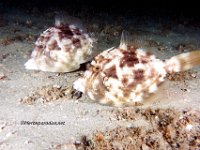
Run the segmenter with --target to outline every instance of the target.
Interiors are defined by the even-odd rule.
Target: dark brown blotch
[[[40,49],[43,49],[45,47],[42,45],[37,45],[36,47]]]
[[[72,41],[73,44],[76,48],[80,48],[81,47],[81,43],[80,39],[76,38],[73,38]]]
[[[144,64],[148,63],[148,61],[143,59],[142,60],[141,62]]]
[[[128,79],[124,77],[122,80],[122,84],[124,85],[127,85],[128,81]]]
[[[62,29],[63,34],[67,36],[73,36],[75,34],[68,28],[63,30]]]
[[[135,51],[126,51],[122,52],[124,56],[123,57],[120,62],[120,67],[124,67],[126,65],[129,67],[133,67],[134,65],[139,63],[139,61],[137,57],[137,55]]]
[[[69,35],[73,36],[74,35],[70,27],[69,29],[69,26],[60,26],[62,27],[58,27],[61,31],[63,34]]]
[[[116,70],[116,66],[112,66],[112,67],[106,70],[105,73],[107,77],[110,77],[118,79],[117,73]]]
[[[52,43],[48,45],[49,49],[52,50],[61,50],[59,46],[58,45],[57,41],[53,41]]]
[[[60,40],[64,38],[67,38],[71,39],[72,38],[74,34],[68,26],[63,26],[59,27],[56,28],[59,28],[61,32],[58,33],[59,38]]]
[[[82,33],[78,28],[74,29],[73,30],[74,34],[79,35],[83,34]]]
[[[143,80],[144,76],[144,70],[140,69],[139,69],[135,71],[134,72],[134,79],[138,81],[139,81]]]
[[[129,89],[133,89],[136,85],[135,81],[131,82],[130,84],[128,84],[127,88]]]

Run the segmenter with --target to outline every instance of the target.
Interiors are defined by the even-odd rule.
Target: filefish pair
[[[91,64],[90,68],[84,73],[84,75],[73,83],[73,88],[78,91],[86,94],[93,100],[103,104],[118,106],[130,104],[136,102],[142,102],[152,94],[156,92],[160,84],[164,82],[167,75],[168,74],[188,70],[200,64],[200,50],[181,54],[165,60],[161,60],[152,54],[132,45],[127,44],[123,34],[121,40],[119,47],[114,48],[114,47],[104,51],[95,57]],[[59,25],[48,29],[41,34],[35,44],[36,46],[32,53],[31,59],[24,65],[28,69],[32,69],[53,72],[70,72],[78,69],[81,63],[87,62],[92,52],[93,40],[87,33],[73,25]]]

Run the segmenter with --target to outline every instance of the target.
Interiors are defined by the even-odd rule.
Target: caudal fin
[[[196,66],[200,65],[200,50],[196,50],[198,51],[187,52],[189,53],[183,53],[173,57],[166,61],[166,70],[170,73],[176,72],[189,70],[190,69]]]

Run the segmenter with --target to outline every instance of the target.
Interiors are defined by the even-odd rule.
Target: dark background
[[[200,9],[200,5],[196,2],[192,0],[183,1],[171,0],[137,0],[103,0],[1,0],[0,2],[1,6],[6,7],[17,7],[21,9],[30,10],[28,9],[36,8],[40,10],[40,11],[44,11],[48,9],[52,9],[71,10],[75,11],[75,12],[87,10],[88,12],[92,11],[93,13],[98,12],[106,12],[114,14],[132,13],[140,15],[171,15],[171,14],[191,16],[199,16]]]

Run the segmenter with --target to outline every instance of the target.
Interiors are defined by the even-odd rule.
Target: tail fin
[[[185,71],[190,69],[196,66],[200,65],[200,50],[196,50],[198,51],[187,52],[189,53],[183,53],[173,57],[166,61],[166,68],[169,73],[177,72],[181,71]]]
[[[127,50],[128,43],[127,40],[127,33],[126,35],[125,31],[123,31],[121,37],[121,39],[119,47],[121,49]]]

